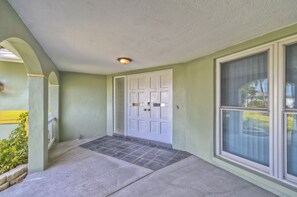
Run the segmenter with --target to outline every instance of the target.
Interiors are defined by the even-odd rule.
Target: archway
[[[57,76],[55,72],[51,72],[48,78],[49,92],[49,129],[49,137],[48,135],[49,141],[49,148],[53,142],[58,142],[60,141],[59,128],[59,81]]]
[[[29,44],[23,40],[15,37],[11,37],[6,39],[0,43],[0,45],[12,52],[23,60],[25,66],[27,70],[28,81],[29,85],[29,130],[28,134],[29,140],[29,147],[28,164],[29,172],[33,172],[43,170],[46,168],[48,159],[48,141],[47,137],[48,109],[48,84],[47,77],[43,75],[43,70],[39,60],[36,54]]]
[[[30,45],[20,38],[12,37],[13,38],[8,38],[5,40],[1,42],[1,45],[14,53],[21,58],[24,62],[24,65],[25,63],[29,75],[43,75],[43,72],[42,67],[38,58],[33,50]]]
[[[29,93],[27,71],[22,59],[15,55],[10,51],[4,47],[0,46],[0,140],[8,139],[12,131],[13,131],[18,127],[19,121],[19,116],[23,113],[27,112],[29,107],[28,95]]]

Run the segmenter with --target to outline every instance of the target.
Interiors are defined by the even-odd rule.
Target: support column
[[[56,142],[60,142],[59,125],[59,85],[49,85],[49,105],[51,112],[56,119],[53,122],[53,132],[55,139]]]
[[[42,171],[46,169],[48,160],[48,80],[42,75],[29,75],[29,135],[29,147],[28,164],[29,172]]]

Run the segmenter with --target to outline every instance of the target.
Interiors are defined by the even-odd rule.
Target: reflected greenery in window
[[[269,114],[266,112],[258,112],[223,110],[223,150],[238,156],[255,162],[269,167]]]
[[[297,115],[290,114],[288,115],[287,116],[287,169],[288,173],[292,175],[297,176]]]
[[[245,107],[258,108],[264,108],[268,107],[268,80],[266,79],[261,79],[245,84],[240,90],[241,106]]]

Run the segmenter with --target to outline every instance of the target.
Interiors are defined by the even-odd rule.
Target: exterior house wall
[[[29,105],[28,100],[29,89],[28,88],[28,81],[27,72],[25,67],[23,63],[19,63],[9,62],[0,61],[0,81],[4,84],[5,88],[4,92],[0,92],[0,111],[15,110],[28,110]],[[17,124],[0,124],[0,139],[4,139],[8,137],[11,131],[13,131],[17,126]]]
[[[112,98],[112,90],[112,77],[120,75],[137,73],[168,68],[173,68],[173,104],[174,108],[173,113],[173,147],[179,149],[185,150],[215,165],[239,176],[257,185],[282,196],[297,196],[297,189],[293,187],[280,182],[269,177],[230,163],[215,157],[215,79],[215,60],[218,58],[270,42],[286,37],[297,34],[297,24],[269,33],[256,38],[227,48],[192,61],[187,63],[167,66],[124,73],[108,76],[107,86],[108,100],[107,104],[108,108],[107,115],[107,134],[112,135]],[[176,108],[178,104],[179,109]]]
[[[30,172],[40,171],[46,169],[48,161],[48,86],[48,77],[50,73],[55,72],[55,73],[59,79],[59,71],[40,45],[16,13],[7,0],[3,0],[0,4],[0,41],[2,46],[3,41],[9,43],[5,46],[12,45],[13,51],[17,51],[20,56],[23,60],[29,75],[28,79],[29,83],[29,146],[28,167]]]
[[[186,150],[187,150],[204,159],[239,176],[275,193],[282,196],[297,196],[297,189],[290,186],[283,187],[284,184],[272,179],[267,176],[257,174],[238,166],[231,164],[219,159],[214,156],[215,150],[215,97],[216,99],[215,90],[215,60],[218,58],[241,51],[261,45],[286,37],[297,34],[297,25],[292,25],[292,26],[273,32],[239,44],[187,63],[187,73],[185,78],[187,90],[187,103],[193,107],[187,107],[188,121],[188,133],[186,143]]]
[[[198,156],[211,163],[235,174],[262,187],[282,196],[297,196],[296,189],[265,176],[258,174],[222,160],[216,158],[214,154],[215,134],[215,59],[230,54],[237,52],[295,34],[297,34],[297,24],[289,27],[264,35],[200,58],[187,63],[167,66],[125,73],[126,74],[164,69],[169,68],[173,68],[173,103],[174,107],[173,114],[173,147],[188,151]],[[105,135],[106,131],[110,136],[112,133],[112,78],[114,75],[106,77],[106,76],[82,74],[70,73],[62,73],[61,94],[61,134],[62,140],[74,139],[82,135],[86,137]],[[7,1],[2,1],[0,7],[0,42],[11,37],[18,37],[29,43],[35,52],[42,66],[43,73],[47,76],[53,70],[59,75],[57,69],[38,43],[16,14]],[[42,161],[36,161],[38,168],[32,164],[34,170],[44,169],[45,165],[38,163],[45,163],[46,159],[42,158]],[[30,150],[39,150],[41,146],[34,145]],[[42,139],[34,136],[31,141],[38,142]],[[37,104],[42,102],[39,96],[36,100]],[[42,115],[46,118],[45,114],[47,110],[43,110]],[[43,102],[41,106],[46,106],[48,102]],[[37,119],[40,114],[36,114],[33,118]],[[174,106],[179,105],[179,110]],[[37,85],[35,89],[41,89]],[[48,92],[46,88],[42,87],[45,91]],[[39,129],[42,126],[37,125]],[[38,159],[40,155],[38,151]]]
[[[27,72],[25,67],[23,63],[17,63],[0,61],[0,81],[4,84],[5,88],[4,92],[1,92],[0,95],[1,102],[0,103],[0,110],[27,110],[28,108],[28,81]]]
[[[58,77],[59,75],[58,70],[52,61],[44,51],[43,49],[22,21],[8,2],[9,1],[5,0],[1,1],[0,8],[0,42],[1,42],[7,39],[11,39],[10,43],[14,46],[18,46],[17,51],[18,49],[22,50],[27,48],[21,43],[15,43],[19,41],[13,38],[21,39],[27,43],[32,48],[35,53],[42,68],[41,69],[36,67],[33,68],[32,65],[26,65],[29,70],[31,74],[38,74],[42,73],[47,77],[51,72],[55,72]],[[25,58],[26,59],[30,60],[30,56],[27,57],[26,50],[25,50],[20,54],[25,62]],[[32,63],[34,62],[29,62]]]
[[[62,141],[88,137],[95,137],[102,136],[106,135],[106,76],[101,75],[85,74],[77,73],[61,72],[60,103],[61,111],[60,128],[61,132],[60,136]]]

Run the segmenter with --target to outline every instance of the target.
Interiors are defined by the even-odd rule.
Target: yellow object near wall
[[[23,113],[28,112],[28,110],[11,110],[7,111],[0,111],[0,125],[3,124],[16,124],[20,123],[19,116]],[[28,118],[26,121],[26,132],[28,136]]]

